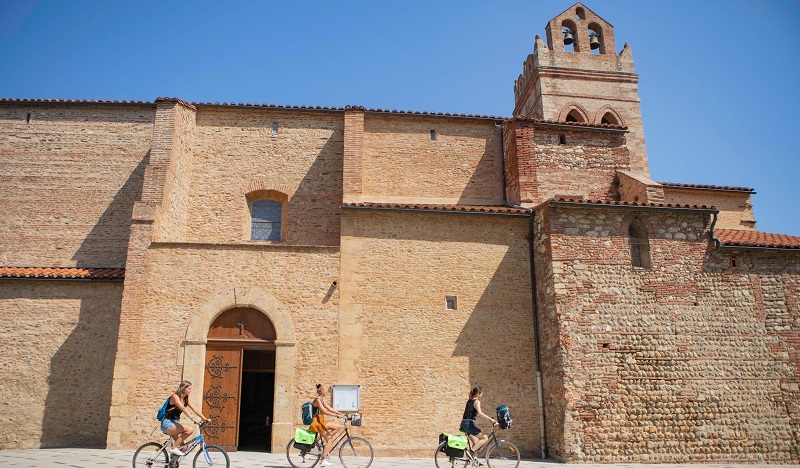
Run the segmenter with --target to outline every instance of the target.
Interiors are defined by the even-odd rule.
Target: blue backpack
[[[157,419],[158,421],[162,421],[165,419],[166,415],[167,408],[171,397],[165,401],[163,405],[159,410],[157,414]]]
[[[312,422],[316,412],[312,401],[308,401],[301,406],[302,422],[306,425],[310,425]]]

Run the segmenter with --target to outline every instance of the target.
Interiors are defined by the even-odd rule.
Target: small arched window
[[[567,115],[565,119],[566,122],[576,122],[583,123],[586,121],[585,120],[579,111],[575,109],[572,109]]]
[[[281,241],[281,235],[283,203],[277,200],[265,199],[252,201],[251,208],[251,240],[277,241]]]
[[[617,118],[610,112],[606,112],[603,116],[601,120],[601,124],[614,125],[619,126],[620,124]]]
[[[647,269],[651,268],[650,248],[646,230],[640,221],[634,219],[629,226],[628,233],[630,244],[632,266],[639,267]]]

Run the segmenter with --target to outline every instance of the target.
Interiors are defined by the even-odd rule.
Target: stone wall
[[[514,129],[515,151],[510,153],[510,158],[516,161],[516,166],[505,170],[517,172],[519,178],[518,193],[509,196],[510,200],[520,199],[520,203],[528,206],[538,204],[554,197],[606,199],[617,195],[613,181],[617,170],[628,170],[630,161],[624,134],[599,130],[561,129],[543,126],[531,121],[518,120],[510,123]],[[509,189],[513,190],[514,186],[509,184]]]
[[[0,380],[0,391],[3,395],[2,411],[4,421],[0,436],[0,449],[27,449],[45,447],[104,447],[108,422],[114,359],[116,346],[122,285],[118,283],[94,283],[73,281],[21,280],[1,280],[0,285],[0,314],[4,318],[0,327],[0,347],[4,355],[3,376]]]
[[[431,456],[439,431],[457,431],[471,386],[479,385],[484,388],[483,410],[492,416],[498,404],[508,404],[515,419],[513,428],[501,435],[515,442],[526,455],[540,454],[528,245],[526,239],[529,218],[437,213],[379,212],[344,210],[342,248],[341,316],[358,324],[355,369],[347,378],[363,385],[362,402],[365,423],[361,431],[380,455]],[[456,310],[446,310],[446,296],[456,297]],[[480,419],[478,426],[488,430],[488,423]]]
[[[58,266],[125,267],[133,203],[140,196],[142,179],[150,145],[154,112],[153,105],[82,105],[31,103],[2,103],[0,107],[0,158],[2,162],[0,201],[0,218],[7,220],[0,224],[0,264],[10,266]]]
[[[715,206],[719,211],[718,220],[715,226],[717,228],[747,230],[755,230],[756,221],[753,212],[750,193],[714,190],[684,189],[664,187],[664,202],[670,204]]]
[[[546,222],[540,242],[548,246],[552,273],[543,280],[543,300],[550,304],[543,341],[560,343],[564,389],[555,398],[564,398],[564,428],[552,446],[555,458],[576,462],[798,462],[797,385],[798,299],[797,276],[800,271],[800,257],[788,254],[755,254],[753,268],[728,266],[725,253],[713,250],[709,234],[710,214],[688,211],[575,208],[554,205],[541,209]],[[652,260],[652,269],[632,267],[626,231],[631,219],[639,219],[648,230]]]
[[[250,213],[245,195],[252,190],[276,190],[288,196],[285,219],[286,238],[281,242],[297,245],[339,245],[339,212],[342,196],[343,121],[341,113],[309,112],[282,110],[221,108],[201,106],[197,112],[188,178],[186,194],[182,204],[186,211],[186,229],[183,238],[167,234],[173,230],[164,227],[162,240],[219,243],[250,243]],[[278,124],[278,134],[272,134],[273,122]]]
[[[501,135],[493,120],[480,119],[430,117],[367,113],[364,120],[362,178],[364,200],[376,202],[431,203],[481,205],[503,204],[502,188]],[[435,140],[431,139],[430,131],[435,131]]]

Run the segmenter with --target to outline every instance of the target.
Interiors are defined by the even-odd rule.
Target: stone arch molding
[[[208,299],[199,307],[197,312],[188,325],[184,339],[188,343],[201,343],[205,344],[209,327],[217,317],[227,310],[237,307],[246,307],[261,311],[271,321],[276,331],[276,345],[294,345],[295,335],[290,315],[286,311],[280,302],[271,295],[253,287],[239,287],[215,294]]]
[[[292,392],[293,385],[295,381],[295,362],[296,356],[295,333],[289,313],[275,297],[255,287],[237,287],[213,295],[200,305],[187,327],[183,344],[182,380],[189,380],[200,389],[204,388],[204,371],[208,330],[216,318],[226,311],[238,307],[246,307],[260,311],[272,322],[276,333],[275,347],[276,359],[272,433],[272,447],[280,447],[293,433],[295,410],[298,405]]]
[[[590,123],[589,117],[589,113],[582,106],[575,102],[570,102],[563,107],[560,113],[558,118],[558,122],[565,122],[567,116],[570,112],[574,110],[581,115],[582,119],[582,123]]]
[[[593,123],[596,125],[600,125],[603,117],[609,112],[617,121],[619,126],[627,126],[627,125],[619,113],[615,109],[608,105],[604,105],[595,114]]]

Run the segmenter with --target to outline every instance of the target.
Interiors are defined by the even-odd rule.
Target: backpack
[[[513,421],[513,418],[508,407],[505,405],[499,405],[496,410],[497,421],[501,429],[508,429],[511,425]]]
[[[166,415],[167,408],[171,397],[165,401],[163,405],[158,411],[156,416],[158,421],[162,421],[165,419]]]
[[[314,417],[318,413],[318,409],[313,406],[313,400],[305,403],[301,406],[301,410],[302,420],[303,424],[308,425],[312,423]]]

